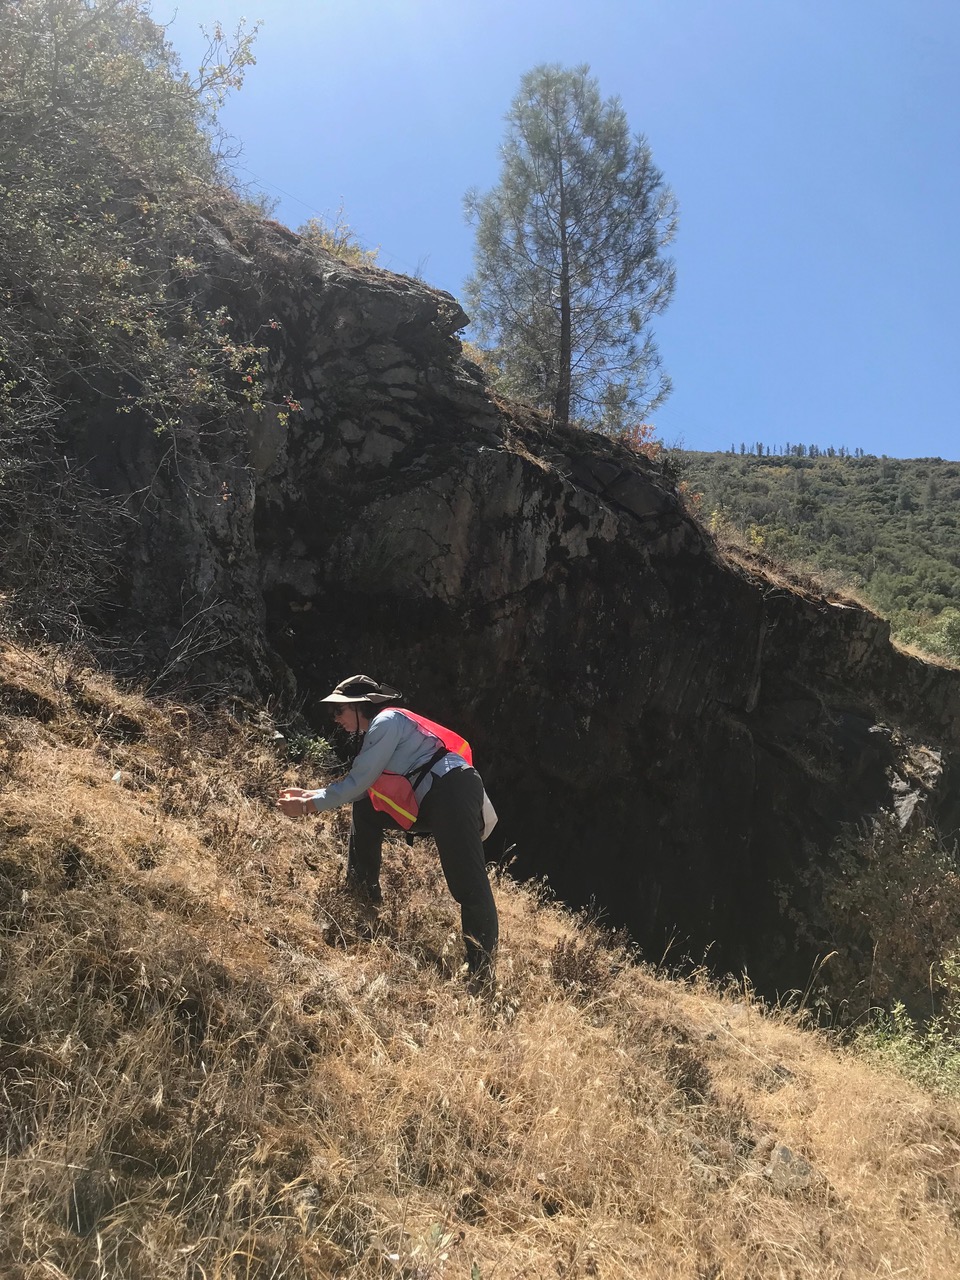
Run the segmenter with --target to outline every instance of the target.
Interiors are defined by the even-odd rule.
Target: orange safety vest
[[[414,784],[409,776],[385,771],[375,781],[367,791],[374,809],[389,813],[405,829],[412,827],[417,819],[419,807]],[[447,728],[414,713],[398,708],[391,708],[415,723],[428,734],[438,740],[443,746],[425,763],[412,773],[418,787],[432,767],[449,752],[455,752],[472,766],[472,751],[470,745],[462,736]]]

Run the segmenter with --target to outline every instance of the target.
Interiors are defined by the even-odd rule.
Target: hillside
[[[217,144],[217,107],[251,59],[248,38],[213,39],[205,68],[191,81],[141,0],[23,0],[5,9],[0,52],[0,1275],[17,1280],[452,1280],[956,1276],[960,1262],[960,1076],[957,1057],[960,779],[960,674],[897,649],[882,617],[759,555],[733,554],[687,510],[668,471],[626,442],[565,428],[493,395],[457,336],[469,321],[455,298],[279,225],[239,194]],[[503,925],[496,989],[473,996],[461,972],[458,922],[430,843],[390,845],[382,912],[363,911],[341,884],[346,813],[290,822],[273,807],[281,784],[322,780],[290,761],[328,727],[318,696],[360,668],[404,689],[408,704],[468,736],[502,819],[489,845]]]
[[[683,451],[676,460],[691,489],[702,494],[702,515],[716,527],[732,526],[741,531],[753,545],[790,563],[814,567],[829,580],[853,589],[892,623],[895,634],[960,663],[960,468],[960,463],[935,459],[899,459],[873,456],[817,457],[740,455]]]
[[[0,1126],[3,1134],[0,1272],[13,1280],[65,1277],[377,1280],[692,1277],[954,1277],[960,1267],[960,1108],[876,1069],[786,1012],[764,1010],[743,981],[720,991],[701,981],[673,982],[535,892],[501,880],[497,887],[504,925],[499,988],[492,998],[468,997],[455,968],[457,922],[430,844],[390,846],[387,900],[380,921],[360,917],[340,888],[343,820],[333,815],[310,826],[280,818],[270,801],[280,779],[306,780],[279,756],[271,724],[127,693],[66,654],[5,645],[0,656],[0,920],[4,977],[0,997]]]
[[[938,823],[948,836],[960,827],[960,675],[896,650],[881,617],[798,578],[730,554],[685,509],[671,475],[627,442],[553,424],[493,395],[457,337],[469,321],[456,299],[425,284],[328,251],[321,234],[295,235],[236,194],[216,146],[216,107],[251,57],[247,44],[212,49],[206,73],[191,81],[139,0],[23,0],[0,39],[0,121],[6,131],[0,209],[0,592],[9,634],[84,643],[115,673],[215,709],[242,701],[310,734],[323,725],[318,698],[347,673],[363,669],[405,691],[410,706],[463,732],[478,750],[502,820],[487,852],[519,877],[542,878],[570,906],[597,905],[655,961],[666,952],[750,977],[769,998],[802,986],[838,932],[833,881],[849,834],[895,815],[907,842]],[[850,911],[857,922],[851,1017],[872,1001],[878,964],[891,975],[883,996],[925,1011],[954,938],[923,928],[906,969],[889,950],[883,916]],[[928,901],[904,889],[903,920]],[[935,848],[924,865],[940,872]]]

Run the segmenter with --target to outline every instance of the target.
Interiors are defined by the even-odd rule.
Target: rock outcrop
[[[273,411],[183,431],[175,442],[132,431],[130,421],[91,411],[74,429],[75,447],[102,486],[129,498],[133,513],[123,567],[125,624],[154,642],[153,667],[248,696],[298,692],[309,719],[313,698],[349,671],[365,670],[403,687],[416,710],[456,724],[470,737],[501,816],[501,852],[521,874],[545,875],[565,900],[596,906],[631,930],[651,957],[710,954],[720,967],[747,968],[766,989],[805,984],[811,962],[779,904],[841,828],[896,802],[906,821],[920,797],[957,823],[956,757],[960,742],[960,676],[893,650],[885,623],[865,611],[723,557],[682,505],[671,480],[635,451],[590,433],[554,430],[491,397],[455,336],[467,321],[454,299],[410,280],[311,253],[289,233],[265,223],[256,242],[239,247],[211,224],[200,229],[193,253],[210,271],[211,297],[256,330],[271,318],[280,323],[270,355],[269,378],[303,406],[284,426]]]

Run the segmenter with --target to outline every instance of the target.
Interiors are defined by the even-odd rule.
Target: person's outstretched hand
[[[317,812],[311,802],[314,792],[298,788],[286,788],[279,793],[276,805],[287,817],[302,817]]]

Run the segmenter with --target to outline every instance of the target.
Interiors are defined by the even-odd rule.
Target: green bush
[[[262,406],[263,335],[242,333],[226,308],[211,298],[196,230],[216,207],[222,220],[243,215],[223,158],[217,111],[227,91],[238,86],[251,58],[252,34],[239,29],[231,42],[218,26],[197,77],[186,76],[144,0],[18,0],[4,7],[0,62],[0,588],[26,612],[40,615],[45,629],[75,625],[78,607],[87,606],[110,580],[121,513],[92,488],[66,444],[65,423],[95,406],[98,416],[133,415],[130,427],[175,435],[185,423],[201,430],[244,405]]]
[[[960,1043],[953,1028],[946,1019],[935,1017],[925,1022],[919,1022],[911,1018],[902,1004],[896,1002],[890,1011],[874,1010],[864,1024],[858,1027],[852,1037],[853,1048],[880,1065],[890,1068],[932,1092],[960,1097]]]
[[[838,1023],[851,1025],[875,1010],[902,1008],[909,1017],[933,1026],[936,1021],[952,1033],[960,1028],[960,868],[956,846],[946,843],[934,827],[901,829],[897,816],[890,813],[875,820],[867,830],[850,830],[838,839],[827,857],[810,865],[799,892],[784,893],[784,907],[808,942],[828,959],[818,977],[826,1001]]]

